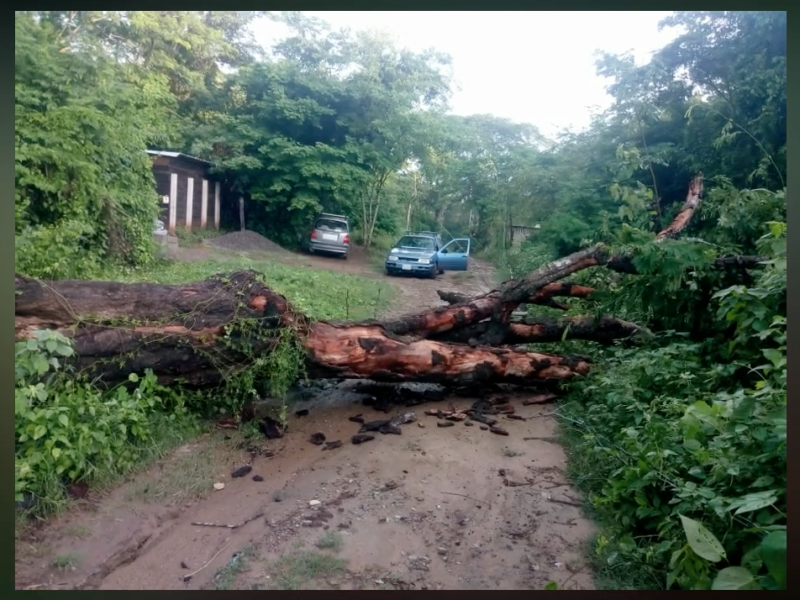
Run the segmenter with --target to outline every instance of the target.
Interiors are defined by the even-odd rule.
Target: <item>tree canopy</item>
[[[597,73],[608,78],[613,104],[585,131],[547,140],[532,126],[488,115],[454,116],[446,112],[450,91],[449,58],[433,49],[415,54],[376,33],[332,30],[327,24],[299,13],[143,11],[24,11],[16,13],[17,226],[25,244],[51,243],[40,238],[50,234],[105,256],[123,236],[142,251],[121,253],[135,262],[147,261],[144,222],[153,217],[147,161],[138,152],[147,146],[166,147],[210,159],[232,188],[252,202],[248,226],[290,247],[298,243],[314,213],[322,210],[349,213],[364,244],[409,227],[437,227],[455,235],[473,234],[481,246],[500,252],[508,246],[508,226],[541,224],[540,240],[555,254],[566,254],[620,224],[630,212],[646,206],[652,229],[658,229],[671,207],[682,200],[686,182],[699,170],[735,188],[783,189],[786,175],[785,12],[677,12],[661,24],[682,32],[644,65],[627,56],[602,55],[597,62]],[[119,207],[137,203],[138,229],[114,235],[110,220],[83,232],[78,211],[95,211],[102,202]],[[281,20],[292,33],[269,49],[259,48],[247,27],[257,17]],[[21,231],[27,223],[50,227],[35,240]],[[107,181],[95,179],[92,172],[104,172]]]

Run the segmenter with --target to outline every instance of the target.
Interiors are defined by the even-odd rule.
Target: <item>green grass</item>
[[[178,228],[175,233],[179,241],[179,245],[183,247],[188,247],[201,245],[205,239],[211,239],[225,234],[227,232],[212,230],[214,229],[188,231],[184,229]]]
[[[236,580],[239,574],[246,571],[249,567],[249,563],[257,554],[254,546],[247,546],[238,552],[236,556],[226,565],[217,571],[212,583],[213,590],[230,590],[235,589]]]
[[[63,532],[65,536],[83,539],[87,537],[91,534],[91,530],[88,526],[77,523],[68,525],[64,528]]]
[[[63,572],[69,571],[77,567],[80,563],[80,557],[74,553],[66,553],[54,557],[51,562],[51,567],[55,568]]]
[[[322,549],[328,549],[337,552],[341,551],[344,539],[340,533],[333,531],[328,531],[320,537],[320,538],[316,543],[317,548]]]
[[[106,276],[118,281],[129,282],[148,282],[166,284],[179,284],[200,281],[219,273],[250,269],[260,272],[266,285],[283,295],[305,314],[315,319],[359,319],[372,318],[392,301],[394,287],[383,281],[343,273],[311,269],[305,267],[231,256],[220,256],[211,260],[196,262],[183,262],[161,261],[153,269],[111,273]]]
[[[372,249],[368,252],[367,258],[368,264],[371,271],[377,274],[385,275],[385,268],[386,258],[388,251]]]
[[[176,448],[190,440],[194,439],[206,430],[206,426],[193,415],[185,415],[179,419],[169,420],[162,413],[153,413],[150,420],[151,433],[152,437],[147,445],[137,447],[138,457],[135,471],[117,471],[100,473],[93,479],[92,486],[99,489],[107,490],[115,486],[121,480],[150,467],[157,461],[169,456]]]
[[[303,550],[297,550],[289,554],[283,556],[269,566],[269,571],[272,576],[273,585],[279,590],[294,590],[301,589],[306,584],[325,577],[329,577],[344,572],[347,566],[346,560],[313,551]]]

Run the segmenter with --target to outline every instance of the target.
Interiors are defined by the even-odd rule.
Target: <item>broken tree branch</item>
[[[568,339],[578,339],[594,341],[604,345],[613,344],[615,340],[629,338],[640,333],[648,335],[648,331],[635,324],[609,316],[596,317],[592,316],[578,316],[576,317],[555,318],[541,317],[527,318],[520,322],[510,322],[502,342],[507,345],[558,342]],[[469,326],[431,337],[432,340],[474,344],[489,330],[490,322],[481,322]]]
[[[596,291],[596,289],[567,282],[556,282],[545,286],[534,295],[525,301],[529,304],[543,304],[555,297],[578,297],[585,298]],[[470,297],[464,294],[457,292],[450,292],[438,290],[437,293],[441,299],[451,305],[465,303],[470,301]],[[499,297],[499,292],[492,292],[488,294]]]
[[[686,228],[701,202],[701,197],[703,190],[703,174],[698,172],[698,175],[690,182],[686,201],[678,213],[669,226],[659,232],[656,236],[656,240],[658,241],[675,236]]]
[[[504,288],[500,301],[500,305],[495,308],[492,315],[492,322],[498,324],[508,323],[512,311],[528,297],[535,297],[544,287],[583,269],[595,266],[619,265],[619,268],[628,268],[628,257],[619,258],[610,256],[606,247],[601,243],[590,248],[575,253],[545,265],[518,281],[514,282]],[[686,202],[670,225],[655,236],[657,242],[675,236],[687,226],[700,203],[703,186],[703,175],[699,174],[690,182]],[[483,342],[494,343],[501,337],[500,327],[490,327]]]

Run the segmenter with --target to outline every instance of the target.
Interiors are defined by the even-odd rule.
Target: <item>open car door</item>
[[[438,264],[441,271],[464,271],[468,270],[468,260],[470,248],[470,238],[455,238],[443,246],[437,253]]]

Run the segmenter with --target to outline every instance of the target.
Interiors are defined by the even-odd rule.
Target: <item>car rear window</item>
[[[315,228],[325,231],[331,231],[339,233],[347,231],[347,225],[345,222],[333,219],[325,218],[319,218],[316,223]]]

